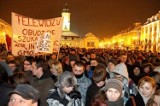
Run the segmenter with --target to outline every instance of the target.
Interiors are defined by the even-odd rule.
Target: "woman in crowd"
[[[156,83],[154,79],[150,77],[146,76],[142,78],[141,78],[138,83],[138,87],[139,93],[135,96],[133,96],[127,101],[126,106],[146,106],[146,105],[148,101],[151,97],[155,91],[156,89]]]
[[[50,70],[52,74],[52,76],[51,76],[54,81],[56,82],[57,81],[57,77],[63,72],[63,70],[61,62],[60,62],[56,60],[57,61],[54,61],[51,65]]]
[[[101,101],[105,101],[106,102],[108,106],[124,106],[124,103],[122,95],[123,85],[124,84],[120,81],[116,79],[108,79],[107,81],[106,79],[106,84],[97,95],[100,95],[99,98]],[[94,103],[93,101],[92,104]]]
[[[59,76],[57,83],[55,84],[57,88],[56,89],[52,89],[50,90],[51,92],[48,96],[47,101],[48,105],[51,106],[84,106],[81,95],[79,91],[77,91],[77,81],[73,73],[67,71],[63,73]]]

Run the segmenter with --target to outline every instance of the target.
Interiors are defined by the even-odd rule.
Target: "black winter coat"
[[[86,102],[85,106],[90,106],[91,105],[91,101],[94,96],[98,93],[101,88],[102,87],[98,87],[94,82],[88,87],[86,94]]]
[[[14,87],[7,83],[0,83],[0,106],[7,106],[9,98],[9,95],[8,95],[13,89],[14,91]]]
[[[139,93],[135,96],[133,96],[134,100],[135,100],[136,106],[145,106],[145,104],[141,95]],[[127,102],[125,106],[133,106],[133,103],[131,97]]]

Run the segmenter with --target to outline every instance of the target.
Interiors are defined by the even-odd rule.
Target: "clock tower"
[[[68,4],[66,3],[62,12],[63,22],[62,32],[63,31],[70,31],[70,13],[68,8]]]

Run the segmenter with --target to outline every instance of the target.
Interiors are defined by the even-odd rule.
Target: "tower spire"
[[[63,25],[62,30],[65,31],[70,31],[70,14],[69,10],[68,5],[69,4],[65,3],[62,13],[63,21]]]
[[[65,3],[63,10],[63,12],[69,12],[69,8],[67,7],[69,7],[68,3]]]

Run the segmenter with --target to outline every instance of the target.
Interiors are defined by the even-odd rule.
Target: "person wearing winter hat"
[[[130,77],[134,82],[137,86],[139,80],[143,77],[142,71],[140,65],[135,64],[134,66],[133,64],[133,70],[130,71],[132,71],[132,75]]]
[[[49,95],[48,93],[47,101],[48,105],[51,106],[77,106],[75,105],[70,105],[76,103],[77,105],[78,106],[83,106],[84,104],[82,100],[81,94],[80,93],[77,89],[77,80],[74,75],[73,73],[66,71],[62,73],[59,77],[57,82],[55,83],[56,89],[51,89]]]
[[[114,75],[115,73],[114,77],[120,80],[125,84],[127,84],[129,80],[129,77],[126,65],[124,63],[120,63],[116,65],[113,71]]]
[[[123,95],[122,97],[123,84],[122,82],[118,80],[113,78],[114,79],[110,79],[106,80],[106,84],[100,91],[97,95],[101,94],[100,95],[102,96],[100,96],[103,101],[106,101],[108,106],[124,106]]]
[[[124,91],[123,94],[124,92],[123,96],[124,94],[124,100],[125,104],[130,97],[130,95],[136,95],[138,92],[136,85],[129,77],[126,65],[124,63],[120,63],[116,65],[114,71],[113,69],[114,77],[115,78],[121,81],[124,85],[123,87]]]
[[[30,85],[26,84],[18,84],[14,90],[9,93],[10,99],[8,103],[8,106],[38,106],[38,100],[40,96],[39,91]]]
[[[121,95],[123,88],[123,83],[122,82],[118,80],[113,78],[114,79],[107,79],[106,82],[105,86],[100,90],[102,90],[106,91],[110,89],[111,88],[116,89]]]
[[[55,84],[55,86],[60,88],[67,87],[76,87],[77,85],[77,81],[73,73],[69,72],[65,71],[67,72],[64,72],[59,76],[58,80]]]

